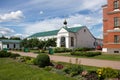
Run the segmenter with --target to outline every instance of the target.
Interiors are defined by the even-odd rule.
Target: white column
[[[57,37],[57,47],[60,47],[60,37]]]
[[[67,39],[65,39],[66,41],[66,48],[67,48],[71,47],[69,45],[69,36],[64,37]]]

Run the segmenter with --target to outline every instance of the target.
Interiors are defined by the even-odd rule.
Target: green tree
[[[23,47],[29,47],[28,43],[29,45],[29,43],[27,39],[26,38],[22,40],[20,44],[22,48]]]
[[[9,39],[7,38],[6,37],[2,35],[2,37],[0,37],[0,39]]]
[[[45,46],[50,47],[48,46],[56,47],[56,38],[53,38],[49,39],[45,42],[47,42],[47,45]]]
[[[19,37],[10,37],[10,40],[21,40],[21,38]]]
[[[46,40],[38,40],[37,38],[33,38],[28,40],[26,39],[22,40],[21,43],[21,47],[25,47],[33,49],[33,48],[38,47],[40,49],[41,49],[45,48],[46,50],[46,47],[52,46],[53,47],[57,46],[56,45],[56,38],[54,38]]]

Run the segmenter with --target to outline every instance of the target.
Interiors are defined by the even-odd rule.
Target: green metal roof
[[[29,37],[39,37],[46,36],[57,35],[57,34],[59,30],[54,30],[52,31],[40,32],[32,35]]]
[[[84,27],[86,26],[82,26],[80,27],[71,27],[73,28],[62,27],[65,29],[69,32],[77,32]]]
[[[58,33],[60,29],[58,30],[48,31],[44,32],[40,32],[32,35],[27,38],[34,37],[39,37],[48,36],[57,35],[57,33]],[[84,27],[86,26],[80,26],[78,27],[74,27],[70,28],[64,27],[63,28],[69,32],[77,32]]]
[[[6,43],[20,43],[22,41],[20,40],[0,40],[1,42]]]

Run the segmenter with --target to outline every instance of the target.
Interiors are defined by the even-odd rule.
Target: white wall
[[[69,48],[76,48],[77,45],[76,40],[77,40],[76,35],[75,33],[71,33],[70,31],[69,36]],[[74,39],[74,46],[71,46],[71,37],[75,38]]]
[[[20,44],[15,44],[15,48],[17,49],[20,49]]]
[[[60,43],[61,37],[65,37],[66,43],[66,48],[69,48],[69,32],[63,28],[60,28],[62,29],[58,32],[57,37],[57,47],[61,47]]]
[[[47,40],[53,38],[57,38],[57,36],[55,35],[51,36],[47,36],[43,37],[36,37],[40,40]]]
[[[77,39],[77,47],[76,45],[77,48],[81,47],[85,47],[94,48],[95,46],[94,45],[95,39],[88,29],[86,27],[84,28],[83,28],[79,31],[76,33]],[[85,30],[85,31],[84,32],[84,30]]]

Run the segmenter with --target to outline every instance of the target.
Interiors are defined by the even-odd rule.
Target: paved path
[[[92,59],[82,58],[78,58],[78,61],[80,61],[82,65],[94,66],[99,67],[110,67],[114,69],[119,69],[120,71],[120,61],[116,61],[102,60]],[[75,64],[76,62],[76,58],[74,57],[69,57],[59,56],[49,55],[51,60],[56,61],[62,62],[66,62],[69,63],[71,59],[71,63]],[[26,56],[35,57],[39,54],[30,53],[20,52],[15,52],[13,53],[17,53],[23,56]]]

